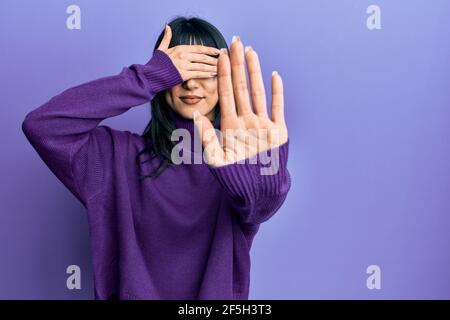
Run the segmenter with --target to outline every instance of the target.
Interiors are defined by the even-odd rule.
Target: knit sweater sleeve
[[[106,176],[111,171],[114,148],[113,133],[122,133],[104,125],[99,125],[102,120],[124,113],[132,107],[141,105],[152,100],[156,93],[183,82],[180,74],[167,54],[157,49],[146,64],[134,64],[123,68],[119,74],[104,77],[72,87],[53,97],[45,103],[27,114],[22,124],[22,129],[28,140],[48,167],[67,188],[85,205],[88,200],[100,191]]]
[[[291,179],[287,167],[289,140],[284,144],[253,157],[254,160],[246,159],[245,163],[233,163],[218,167],[209,167],[213,174],[218,180],[231,199],[233,207],[237,211],[240,222],[246,225],[258,225],[266,221],[274,215],[283,203],[287,195],[291,185]],[[265,158],[270,160],[268,164],[262,164],[262,154],[268,155]]]

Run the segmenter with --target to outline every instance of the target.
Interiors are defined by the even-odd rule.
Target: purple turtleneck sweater
[[[154,170],[159,162],[154,160],[143,163],[139,169],[135,162],[136,154],[145,147],[144,137],[129,131],[120,131],[99,123],[104,119],[122,114],[131,108],[149,102],[158,92],[184,82],[180,74],[168,56],[158,49],[145,65],[135,64],[123,68],[119,74],[100,78],[65,90],[28,114],[22,124],[22,131],[42,159],[59,180],[80,200],[87,210],[91,241],[96,299],[248,299],[250,274],[250,247],[261,223],[270,218],[283,203],[290,187],[290,177],[287,167],[289,141],[279,147],[279,171],[273,175],[260,175],[261,164],[230,164],[220,167],[212,167],[207,164],[182,164],[167,167],[159,177],[139,179],[139,174],[146,174]],[[193,121],[176,115],[176,127],[194,131]]]

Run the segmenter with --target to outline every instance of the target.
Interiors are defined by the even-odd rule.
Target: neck
[[[180,115],[176,112],[173,112],[174,118],[174,120],[176,128],[180,128],[187,129],[190,133],[192,135],[194,134],[195,126],[193,119],[184,118],[184,117]]]

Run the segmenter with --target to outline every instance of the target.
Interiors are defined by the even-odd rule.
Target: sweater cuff
[[[150,59],[146,64],[142,66],[142,73],[148,82],[149,89],[153,97],[157,93],[161,91],[172,87],[180,83],[184,82],[178,70],[168,55],[164,52],[158,49],[156,49]]]
[[[210,169],[213,174],[232,197],[241,197],[252,200],[260,199],[262,197],[267,196],[280,195],[288,191],[290,184],[290,177],[287,170],[287,166],[289,139],[280,146],[262,152],[257,155],[245,160],[245,164],[235,163],[224,165],[226,166],[214,167],[210,166]]]

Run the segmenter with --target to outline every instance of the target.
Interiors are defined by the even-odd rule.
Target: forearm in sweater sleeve
[[[124,67],[119,74],[100,78],[68,89],[55,96],[39,107],[27,114],[22,124],[22,129],[28,140],[45,163],[58,178],[83,204],[101,188],[106,171],[112,167],[112,155],[114,147],[111,134],[114,130],[108,127],[98,125],[102,120],[124,113],[132,107],[151,101],[157,92],[166,89],[183,82],[180,74],[168,56],[163,51],[155,50],[154,54],[146,64],[134,64],[128,67]]]
[[[269,150],[269,158],[274,156],[274,151],[278,156],[278,169],[273,174],[263,175],[261,169],[268,166],[261,164],[261,160],[256,163],[252,163],[247,159],[245,164],[235,163],[217,167],[210,167],[210,169],[230,197],[233,206],[236,210],[241,223],[245,225],[257,225],[263,223],[274,215],[283,203],[291,186],[291,181],[289,172],[287,166],[289,140],[277,148]]]

